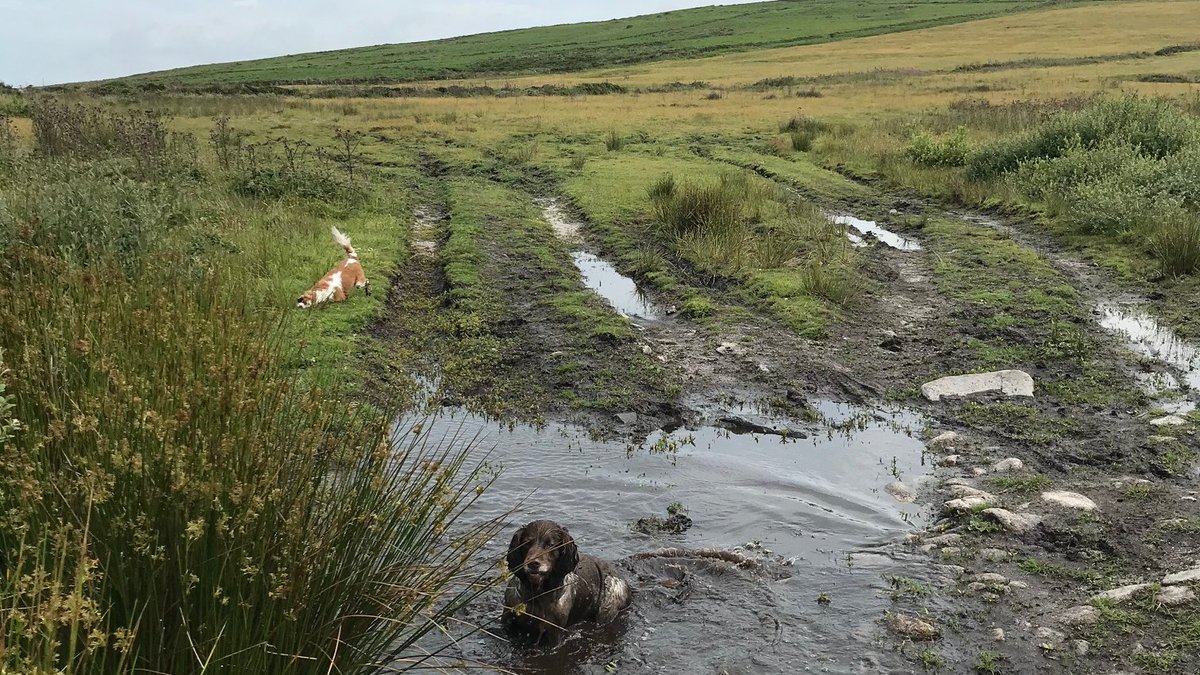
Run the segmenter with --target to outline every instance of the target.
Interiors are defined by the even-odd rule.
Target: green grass
[[[490,484],[491,474],[466,463],[467,448],[434,444],[415,432],[393,442],[394,414],[362,403],[342,369],[354,358],[356,333],[375,309],[361,298],[302,314],[294,310],[295,298],[341,256],[327,229],[336,222],[378,263],[380,288],[398,225],[368,194],[350,203],[286,195],[266,200],[230,195],[229,172],[206,155],[171,151],[155,144],[156,133],[114,136],[110,118],[99,112],[79,120],[41,120],[57,129],[75,125],[52,149],[39,134],[36,149],[0,166],[0,215],[0,510],[0,549],[6,553],[0,584],[0,671],[93,673],[230,671],[263,673],[358,672],[379,661],[418,656],[414,643],[497,580],[494,565],[476,556],[498,523],[456,524],[460,514]],[[306,337],[333,354],[315,368]]]
[[[134,76],[128,81],[184,84],[243,83],[401,82],[419,80],[565,72],[644,62],[822,42],[948,24],[1041,7],[1042,3],[1033,1],[1002,2],[995,0],[948,3],[923,0],[900,5],[884,0],[848,1],[796,0],[682,10],[616,20],[516,30],[425,42],[373,46],[176,69]]]

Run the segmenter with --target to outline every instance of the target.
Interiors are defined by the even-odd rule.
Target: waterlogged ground
[[[745,410],[712,405],[708,424],[652,434],[639,444],[594,441],[581,429],[556,424],[540,430],[525,426],[503,427],[461,412],[447,411],[427,425],[431,436],[479,436],[481,446],[502,469],[499,480],[470,514],[475,518],[503,517],[515,502],[523,505],[486,554],[502,558],[512,531],[525,521],[549,517],[568,527],[583,552],[616,560],[638,591],[633,605],[620,625],[604,630],[586,630],[553,653],[517,653],[500,637],[481,632],[460,639],[441,655],[447,666],[457,657],[530,673],[617,672],[878,672],[903,667],[903,659],[877,637],[885,610],[891,609],[892,576],[929,584],[930,568],[897,545],[904,532],[928,520],[928,508],[898,501],[883,488],[900,477],[915,486],[931,471],[916,433],[923,420],[913,412],[821,402],[817,407],[822,420],[801,426],[807,439],[736,433],[712,426],[723,414],[745,414]],[[755,569],[738,569],[728,563],[698,558],[676,557],[631,561],[627,557],[665,547],[740,551],[758,563]],[[682,504],[693,525],[682,534],[636,532],[632,526],[641,518],[665,514],[671,503]],[[501,592],[490,593],[461,617],[470,624],[486,626],[499,615]],[[785,421],[758,415],[764,423]]]
[[[1148,314],[1149,299],[1111,282],[1099,268],[1055,245],[1034,223],[953,211],[824,172],[815,184],[787,176],[794,167],[745,163],[734,163],[819,206],[857,247],[865,283],[861,299],[823,317],[820,330],[804,333],[742,289],[693,283],[669,266],[650,276],[628,231],[584,211],[587,198],[563,197],[563,186],[535,170],[484,183],[469,168],[429,161],[424,169],[445,191],[417,210],[409,243],[414,255],[395,275],[388,314],[374,335],[398,354],[419,347],[407,368],[460,383],[433,395],[445,414],[431,423],[431,434],[480,434],[503,473],[470,517],[492,519],[522,505],[484,555],[498,563],[514,528],[531,519],[552,518],[569,527],[583,551],[615,560],[639,591],[622,623],[582,633],[552,652],[515,651],[495,630],[502,592],[494,590],[463,613],[461,625],[428,644],[448,670],[489,663],[516,672],[1036,672],[1040,673],[1191,672],[1200,651],[1200,629],[1187,596],[1200,590],[1163,581],[1199,563],[1200,521],[1195,403],[1197,345],[1179,339]],[[1033,398],[924,401],[919,385],[940,376],[1014,368],[1027,371],[1036,382]],[[732,551],[755,561],[746,569],[698,556],[635,557],[664,547]],[[455,406],[474,402],[502,407],[545,425],[496,425]],[[639,520],[665,516],[669,505],[680,504],[693,525],[678,534],[637,526]],[[1097,594],[1132,584],[1163,587],[1117,606]],[[930,634],[915,633],[903,617],[926,622]]]

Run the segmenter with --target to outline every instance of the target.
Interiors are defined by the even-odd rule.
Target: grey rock
[[[974,496],[954,499],[945,502],[944,507],[947,511],[954,512],[964,512],[973,510],[987,505],[987,501],[980,497]]]
[[[1008,531],[1017,534],[1027,533],[1040,523],[1041,517],[1034,514],[1015,513],[1001,508],[989,508],[982,511],[982,515],[993,519]]]
[[[1196,593],[1190,588],[1186,586],[1167,586],[1162,588],[1155,601],[1160,605],[1165,606],[1177,606],[1190,603],[1196,600]]]
[[[946,557],[958,555],[961,551],[960,547],[952,546],[946,546],[941,549],[941,554]]]
[[[1033,397],[1034,381],[1027,372],[1016,370],[1004,370],[985,373],[951,376],[928,382],[922,385],[922,393],[926,399],[936,402],[945,397],[962,397],[991,392],[999,392],[1008,396],[1016,396]]]
[[[1072,641],[1072,645],[1076,655],[1082,657],[1087,655],[1090,650],[1090,644],[1087,640],[1077,639]]]
[[[1179,415],[1168,415],[1151,420],[1150,424],[1157,427],[1168,426],[1182,426],[1188,423],[1187,419]]]
[[[1000,642],[1005,641],[1006,637],[1005,632],[1002,628],[995,628],[992,634],[994,641]]]
[[[997,498],[993,495],[977,488],[966,485],[951,485],[948,489],[949,494],[956,498],[978,497],[988,503],[997,503]]]
[[[948,533],[926,539],[926,542],[937,546],[956,545],[960,544],[963,538],[961,534],[953,533]]]
[[[924,620],[902,614],[891,614],[888,619],[888,625],[896,634],[915,640],[932,640],[937,638],[941,635],[941,631],[931,623]]]
[[[972,474],[977,477],[982,476],[987,474],[987,469],[980,467],[976,467],[972,469]]]
[[[885,491],[893,497],[897,501],[903,503],[911,503],[915,501],[917,496],[914,490],[902,482],[896,481],[885,486]]]
[[[1013,589],[1019,589],[1024,590],[1029,588],[1029,584],[1023,581],[1018,580],[1014,580],[1009,582],[1009,587]]]
[[[928,442],[927,446],[931,449],[939,449],[955,445],[960,439],[960,435],[952,431],[947,431],[935,437]]]
[[[961,455],[954,454],[952,455],[947,455],[939,459],[938,462],[939,466],[948,467],[956,466],[961,463],[962,459]]]
[[[637,423],[638,419],[637,413],[631,412],[626,412],[615,415],[615,418],[621,423],[625,425],[633,425]]]
[[[1004,585],[1008,583],[1008,579],[1003,575],[996,573],[982,573],[974,576],[973,578],[977,581],[987,584],[1000,585]]]
[[[1151,588],[1151,584],[1133,584],[1104,591],[1093,596],[1092,600],[1109,600],[1119,604],[1132,599],[1138,595]]]
[[[1019,472],[1024,470],[1024,465],[1023,461],[1017,458],[1006,458],[998,462],[993,466],[993,470],[1000,473],[1011,472]]]
[[[984,548],[979,551],[980,558],[990,562],[1003,562],[1008,560],[1013,556],[1010,552],[1002,549],[992,548]]]
[[[1065,634],[1059,631],[1046,627],[1039,627],[1034,632],[1034,638],[1046,642],[1056,645],[1065,639]]]
[[[969,592],[975,593],[979,593],[989,588],[988,585],[981,582],[971,582],[966,587]]]
[[[1095,624],[1099,619],[1099,614],[1097,609],[1089,605],[1080,605],[1068,609],[1058,614],[1057,619],[1061,624],[1068,626],[1083,626]]]
[[[1089,498],[1078,493],[1066,491],[1044,491],[1041,496],[1043,500],[1066,507],[1086,511],[1093,511],[1099,508],[1097,504]]]
[[[1172,574],[1165,576],[1162,582],[1164,586],[1168,585],[1195,582],[1200,580],[1200,565],[1191,569]]]

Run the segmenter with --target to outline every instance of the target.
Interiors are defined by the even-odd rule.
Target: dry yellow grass
[[[1035,12],[937,28],[816,45],[769,50],[566,75],[513,79],[515,86],[608,80],[635,87],[698,79],[729,88],[722,99],[708,100],[705,91],[577,97],[351,99],[328,100],[290,99],[249,115],[255,128],[331,129],[335,125],[415,134],[436,133],[487,147],[522,132],[592,133],[645,131],[659,138],[688,134],[726,134],[761,130],[795,114],[855,121],[879,120],[943,107],[957,98],[986,99],[996,103],[1020,99],[1078,96],[1123,91],[1172,95],[1200,92],[1200,85],[1135,82],[1135,76],[1150,74],[1200,75],[1200,52],[1049,66],[1038,59],[1075,59],[1147,52],[1200,40],[1200,1],[1184,0],[1169,2],[1128,2]],[[767,78],[784,76],[805,77],[842,76],[818,83],[820,98],[793,98],[776,89],[772,97],[766,92],[731,89]],[[954,71],[965,65],[1033,60],[997,69]]]

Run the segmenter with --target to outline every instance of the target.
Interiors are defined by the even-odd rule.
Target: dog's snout
[[[525,564],[527,571],[537,574],[541,574],[547,572],[549,568],[548,564],[545,561],[538,559],[527,560]]]

